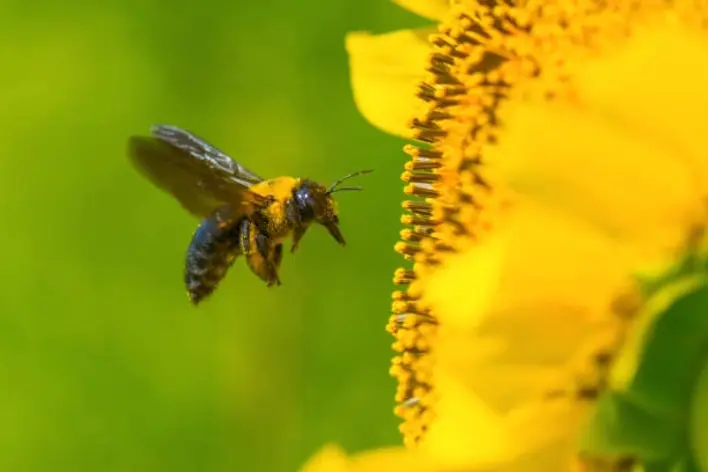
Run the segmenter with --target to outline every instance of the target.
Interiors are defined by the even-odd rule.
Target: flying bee
[[[151,136],[130,136],[128,150],[134,166],[155,185],[175,197],[186,210],[202,220],[193,235],[187,251],[184,277],[187,290],[193,304],[197,305],[215,290],[237,257],[243,254],[251,271],[270,286],[281,284],[278,273],[282,259],[284,239],[292,235],[291,252],[295,252],[308,227],[314,222],[324,226],[332,237],[341,245],[345,244],[339,225],[338,213],[332,194],[337,192],[362,190],[362,187],[340,186],[345,180],[372,171],[364,170],[349,174],[327,186],[309,179],[284,176],[266,180],[253,173],[221,151],[188,131],[169,125],[152,126]]]

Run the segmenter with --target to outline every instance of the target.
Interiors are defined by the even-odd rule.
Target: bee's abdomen
[[[187,251],[185,271],[185,283],[192,303],[196,305],[213,292],[217,287],[236,258],[241,253],[240,240],[240,235],[242,224],[245,220],[234,221],[226,223],[213,216],[203,220],[195,231]]]

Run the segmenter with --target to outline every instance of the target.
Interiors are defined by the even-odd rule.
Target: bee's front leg
[[[294,228],[293,233],[293,240],[291,248],[291,253],[294,253],[298,247],[299,243],[301,239],[304,235],[308,226],[302,225]]]
[[[307,230],[308,224],[304,223],[294,198],[291,198],[285,201],[285,214],[288,223],[293,230],[292,237],[293,239],[290,253],[295,253],[301,239]]]

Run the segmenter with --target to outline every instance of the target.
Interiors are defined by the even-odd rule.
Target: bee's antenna
[[[344,191],[362,191],[364,187],[354,186],[350,186],[346,187],[338,187],[328,191],[327,193],[330,194],[337,192]]]
[[[361,187],[338,187],[338,185],[345,181],[349,179],[360,175],[367,174],[373,172],[373,169],[367,169],[350,173],[332,183],[327,190],[327,194],[334,193],[340,191],[359,191],[364,189]]]

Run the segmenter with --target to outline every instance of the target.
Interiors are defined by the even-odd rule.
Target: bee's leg
[[[291,253],[295,252],[298,246],[300,240],[304,234],[307,228],[307,224],[303,224],[303,220],[294,198],[291,198],[285,201],[285,216],[291,228],[293,228],[293,240],[291,248]]]
[[[300,226],[296,226],[293,232],[293,240],[291,248],[291,253],[294,253],[298,247],[299,243],[301,239],[305,233],[308,227],[305,224]]]
[[[282,261],[283,251],[283,244],[279,244],[275,246],[274,250],[272,267],[273,269],[272,274],[277,285],[281,285],[281,282],[279,278],[278,271],[280,267]]]
[[[251,250],[250,238],[251,222],[246,218],[241,220],[239,228],[239,241],[241,248],[241,252],[246,255],[250,254]]]
[[[269,254],[268,253],[269,251],[270,241],[269,237],[265,234],[259,232],[255,237],[256,248],[260,255],[265,258],[268,259]]]
[[[283,248],[282,244],[278,244],[271,248],[267,258],[264,258],[267,283],[268,288],[274,285],[281,285],[278,273],[279,268],[282,261]]]
[[[258,232],[257,226],[247,219],[244,219],[240,225],[240,239],[241,251],[246,257],[246,261],[253,274],[265,282],[270,286],[276,283],[280,284],[276,269],[273,265],[274,261],[280,262],[276,246],[268,250],[267,244],[269,240]],[[267,255],[262,255],[264,250]],[[282,255],[282,247],[280,253]]]
[[[268,222],[266,218],[262,215],[258,213],[256,213],[251,216],[251,221],[253,225],[255,230],[259,233],[266,236],[268,235]]]
[[[254,251],[247,256],[246,259],[247,263],[253,274],[265,282],[269,286],[273,285],[275,281],[273,277],[272,265],[256,251]]]
[[[282,259],[282,245],[280,244],[273,246],[269,237],[260,232],[255,235],[255,242],[256,250],[251,259],[254,263],[251,267],[257,275],[265,281],[269,287],[275,284],[281,285],[277,272],[278,268]],[[249,231],[259,231],[254,227],[249,227]]]
[[[262,258],[267,259],[268,255],[269,238],[266,234],[259,230],[257,223],[244,217],[241,223],[239,232],[241,249],[244,254],[249,254],[255,250],[259,253]]]
[[[272,196],[267,196],[265,205],[259,210],[253,213],[250,217],[252,222],[259,232],[267,236],[269,235],[269,226],[268,207],[277,200]]]

